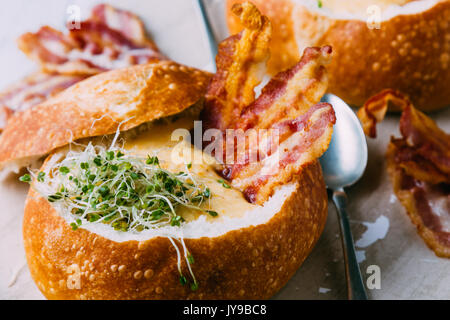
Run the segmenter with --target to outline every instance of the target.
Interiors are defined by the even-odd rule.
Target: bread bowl
[[[123,144],[118,139],[122,130],[137,122],[123,115],[125,120],[113,135],[87,139],[53,150],[39,171],[32,171],[33,181],[26,203],[23,227],[24,245],[31,274],[38,287],[48,299],[256,299],[269,298],[287,282],[308,255],[322,232],[327,215],[327,194],[317,159],[328,147],[335,118],[331,105],[317,103],[326,89],[326,71],[324,66],[330,58],[331,48],[309,48],[295,67],[274,77],[255,100],[253,90],[264,74],[257,68],[268,54],[267,39],[271,33],[269,21],[259,13],[253,5],[247,3],[234,9],[247,28],[220,46],[217,60],[231,63],[218,63],[218,71],[209,84],[204,105],[198,103],[191,107],[172,98],[161,99],[161,95],[144,94],[142,107],[147,111],[136,115],[141,121],[139,130],[122,134]],[[252,162],[220,162],[220,152],[211,153],[191,145],[190,140],[170,141],[174,129],[182,129],[185,138],[192,129],[202,107],[201,119],[207,124],[205,129],[217,120],[225,120],[225,128],[280,129],[280,144]],[[80,98],[94,87],[99,89],[86,100],[92,105],[104,105],[110,99],[115,101],[129,91],[100,90],[112,73],[127,82],[128,74],[134,67],[96,76],[82,82],[76,92]],[[194,95],[182,90],[195,90],[196,86],[174,87],[178,97]],[[266,165],[273,169],[271,160],[277,154],[281,160],[277,171],[265,172]],[[236,107],[241,109],[239,119],[229,115],[227,107],[237,102]],[[121,108],[130,110],[137,99],[125,98]],[[261,151],[262,143],[256,145],[247,144],[246,152]],[[201,162],[186,162],[185,155],[200,155]],[[172,82],[162,82],[159,87],[163,95]],[[245,94],[229,88],[250,88]],[[216,147],[226,142],[216,135]],[[129,89],[140,81],[122,85]],[[161,80],[170,68],[161,69]],[[255,55],[254,48],[259,48],[261,55]],[[103,134],[111,133],[105,125]],[[260,121],[272,118],[264,125]],[[236,157],[239,153],[233,148],[232,152]],[[228,177],[223,174],[224,170],[231,173]],[[31,181],[30,175],[21,180]]]
[[[257,217],[260,222],[247,221],[225,232],[197,234],[191,238],[185,236],[185,245],[195,259],[194,270],[200,288],[194,291],[180,283],[177,267],[177,253],[166,237],[157,236],[120,242],[81,228],[74,232],[67,222],[55,212],[48,201],[31,191],[26,204],[23,232],[28,264],[33,278],[41,292],[49,299],[256,299],[269,298],[287,282],[308,255],[321,234],[326,220],[327,198],[319,164],[314,162],[303,170],[298,177],[298,184],[294,183],[280,190],[268,204],[277,208]],[[80,288],[75,288],[79,280]],[[185,275],[190,273],[183,268]]]
[[[273,73],[285,69],[293,64],[306,46],[332,45],[335,55],[329,69],[330,78],[329,91],[344,99],[350,105],[360,106],[369,98],[385,88],[400,90],[407,95],[418,109],[425,111],[437,110],[450,105],[450,0],[373,0],[369,1],[297,0],[254,0],[255,5],[271,19],[274,25],[274,35],[272,45],[273,53],[269,64]],[[232,34],[239,29],[239,22],[230,12],[231,5],[238,0],[228,0],[227,15],[229,28]],[[374,5],[380,9],[379,30],[376,22],[371,18],[377,18],[378,10]]]

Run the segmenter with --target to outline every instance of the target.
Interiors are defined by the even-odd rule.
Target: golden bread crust
[[[369,29],[363,20],[338,20],[309,10],[288,0],[278,1],[255,0],[253,1],[262,12],[270,18],[274,26],[272,52],[277,52],[269,62],[273,72],[277,68],[287,68],[300,58],[301,53],[306,46],[316,46],[331,45],[333,49],[333,60],[328,69],[330,77],[329,91],[341,97],[349,104],[360,106],[370,97],[386,88],[392,88],[406,93],[418,109],[425,111],[434,111],[450,105],[450,1],[440,2],[431,8],[418,14],[400,15],[381,23],[381,30]],[[240,28],[232,14],[228,11],[227,18],[231,33],[237,32]],[[233,3],[242,1],[236,0],[228,0],[228,8]],[[299,39],[296,51],[294,47],[295,39]],[[282,59],[283,54],[288,58]]]
[[[47,298],[54,299],[267,299],[283,287],[309,254],[323,230],[327,214],[327,195],[319,163],[316,161],[304,168],[298,177],[298,188],[285,202],[281,210],[266,223],[231,231],[219,237],[209,238],[185,239],[186,246],[195,258],[195,262],[192,266],[199,283],[198,291],[194,291],[180,284],[176,263],[176,252],[168,239],[160,237],[141,242],[133,241],[118,243],[83,229],[73,230],[46,200],[31,189],[26,203],[23,225],[24,244],[29,268],[38,287]],[[78,269],[80,273],[80,289],[68,289],[69,276]]]
[[[10,162],[31,157],[40,157],[55,149],[78,139],[115,133],[119,125],[121,131],[131,129],[146,122],[178,113],[192,105],[202,98],[206,90],[210,77],[209,73],[198,70],[169,61],[161,61],[155,63],[140,65],[99,74],[76,84],[55,97],[23,112],[17,113],[10,119],[3,133],[0,137],[0,169]]]

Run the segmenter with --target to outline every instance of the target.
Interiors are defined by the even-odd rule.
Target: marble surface
[[[389,115],[379,128],[379,138],[368,141],[369,161],[367,170],[360,182],[348,189],[350,219],[362,261],[360,265],[364,278],[368,277],[367,268],[372,265],[379,265],[381,273],[381,288],[367,291],[372,299],[450,299],[450,260],[438,258],[426,246],[418,235],[402,207],[393,195],[391,186],[386,173],[384,155],[390,135],[398,135],[398,115]],[[129,0],[106,2],[137,12],[145,22],[147,29],[163,52],[176,61],[200,68],[211,68],[211,58],[195,0]],[[88,15],[90,7],[99,1],[74,1],[49,0],[33,1],[17,0],[8,4],[0,13],[0,89],[37,68],[16,48],[15,39],[23,32],[36,30],[42,25],[47,24],[61,29],[68,16],[66,12],[68,5],[74,4],[79,5],[83,16]],[[0,242],[0,299],[42,299],[43,297],[31,279],[25,260],[21,234],[23,209],[27,186],[17,182],[17,177],[9,176],[0,183],[0,203],[3,209],[0,215],[0,227],[2,238]],[[291,280],[274,298],[279,299],[346,299],[346,293],[344,271],[338,225],[334,208],[330,202],[328,220],[323,234],[312,253]],[[223,17],[222,0],[206,0],[209,14],[213,15],[214,29],[219,40],[225,37],[227,33]],[[450,132],[450,109],[431,115],[445,131]]]

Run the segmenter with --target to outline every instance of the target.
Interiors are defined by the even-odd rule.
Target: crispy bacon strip
[[[416,156],[424,159],[436,168],[436,170],[440,172],[447,177],[447,182],[450,182],[450,135],[441,130],[434,121],[410,105],[403,111],[400,121],[400,131],[407,145],[411,151],[413,150]],[[432,181],[425,180],[428,182],[434,182]]]
[[[150,39],[146,38],[144,28],[140,19],[129,12],[116,9],[108,5],[99,5],[94,8],[89,19],[80,23],[80,28],[69,29],[69,33],[66,35],[50,27],[45,26],[35,33],[26,33],[18,39],[19,48],[29,57],[38,62],[46,72],[57,72],[63,74],[94,74],[111,69],[144,63],[157,59],[163,59],[156,46]]]
[[[256,47],[255,38],[242,36],[255,31],[253,22],[266,21],[252,4],[244,3],[233,8],[234,12],[239,15],[245,28],[243,32],[224,41],[217,57],[218,71],[210,86],[202,118],[207,129],[216,128],[222,131],[223,154],[214,154],[223,165],[222,175],[231,181],[233,186],[242,190],[248,201],[261,204],[273,193],[275,187],[288,182],[300,172],[305,165],[317,159],[327,148],[331,138],[333,124],[336,120],[332,106],[326,103],[318,103],[326,90],[328,81],[325,66],[330,60],[331,47],[315,48],[307,48],[301,60],[290,69],[278,74],[263,88],[260,96],[255,100],[254,89],[261,79],[259,72],[267,60],[268,52],[263,55],[264,59],[255,61],[254,50],[242,50],[242,48],[251,48]],[[249,137],[253,131],[258,140],[248,140],[237,137],[240,131]],[[260,42],[260,52],[267,52],[268,42],[265,36],[264,41]],[[257,67],[253,77],[248,71],[251,65]],[[237,60],[237,65],[241,69],[232,69]],[[229,155],[231,149],[233,151],[231,161]],[[270,25],[266,31],[270,36]],[[230,134],[230,129],[234,130],[234,135]]]
[[[233,12],[240,17],[241,21],[245,28],[242,32],[230,37],[219,44],[218,52],[216,59],[217,71],[208,88],[205,101],[205,107],[202,117],[205,122],[206,127],[224,130],[232,127],[234,120],[238,118],[243,108],[253,102],[255,98],[254,88],[261,83],[266,70],[266,63],[269,57],[269,42],[271,38],[272,31],[270,22],[267,17],[261,15],[255,6],[250,3],[245,3],[233,6]]]
[[[246,129],[255,127],[262,128],[266,128],[276,121],[281,121],[285,119],[293,119],[302,114],[308,111],[311,106],[319,102],[321,98],[326,92],[328,81],[325,65],[329,63],[331,56],[332,50],[330,46],[326,46],[322,48],[306,48],[301,59],[295,66],[290,69],[275,75],[263,89],[259,98],[243,110],[239,123],[239,127]]]
[[[135,15],[130,12],[123,10],[119,10],[109,5],[103,4],[95,6],[92,10],[90,20],[106,25],[109,28],[113,30],[119,31],[128,39],[132,41],[135,45],[146,46],[150,47],[157,53],[159,50],[153,41],[146,36],[146,34],[143,22]]]
[[[393,183],[393,187],[397,197],[405,208],[408,215],[413,223],[417,228],[419,234],[425,242],[438,256],[450,258],[450,185],[445,183],[437,184],[432,184],[418,180],[409,175],[395,163],[395,156],[396,150],[394,146],[390,145],[388,151],[388,169]]]
[[[285,182],[299,171],[303,165],[310,162],[319,157],[327,148],[331,138],[332,128],[336,120],[331,104],[317,104],[327,89],[327,78],[324,65],[329,61],[331,53],[331,47],[322,48],[306,48],[301,60],[292,68],[277,75],[264,87],[260,96],[254,102],[244,109],[235,126],[243,130],[260,129],[276,130],[278,134],[278,145],[268,147],[263,144],[257,144],[258,151],[251,151],[261,153],[259,149],[263,148],[269,150],[268,159],[260,156],[258,163],[239,163],[226,166],[224,176],[232,180],[233,185],[243,190],[248,200],[252,202],[262,202],[271,194],[274,187]],[[252,150],[250,145],[247,150]]]
[[[22,111],[51,97],[72,85],[86,78],[85,76],[73,76],[43,73],[39,72],[35,72],[8,88],[0,94],[0,105],[4,105],[15,111]]]
[[[18,82],[8,88],[0,94],[0,132],[3,130],[9,117],[15,112],[24,110],[42,102],[74,84],[86,78],[86,76],[77,76],[50,74],[36,72]]]
[[[407,172],[397,160],[398,149],[394,143],[390,143],[387,156],[388,162],[388,171],[392,181],[395,194],[406,210],[411,220],[417,228],[419,234],[425,242],[438,256],[450,258],[450,185],[448,181],[436,184],[423,181],[415,178]],[[414,174],[420,176],[420,174]]]
[[[398,109],[403,110],[400,122],[401,139],[392,137],[388,148],[387,157],[388,171],[392,181],[395,194],[405,208],[412,221],[417,227],[419,234],[430,248],[439,256],[450,258],[450,135],[442,131],[433,120],[414,108],[410,101],[401,92],[387,89],[368,100],[358,113],[366,134],[371,137],[376,137],[376,123],[382,121],[388,108],[388,103],[392,102]]]
[[[407,212],[413,223],[417,226],[419,234],[431,249],[439,256],[450,258],[450,136],[444,132],[427,116],[413,107],[406,99],[405,107],[400,120],[400,130],[402,138],[392,138],[387,153],[388,171],[393,182],[394,191]]]
[[[274,188],[291,180],[294,176],[300,172],[304,165],[310,163],[318,158],[325,152],[328,147],[331,137],[333,126],[336,120],[333,108],[329,103],[321,103],[315,105],[305,114],[293,120],[286,120],[274,123],[271,128],[278,131],[279,135],[279,144],[273,147],[266,157],[261,157],[258,162],[234,165],[230,169],[233,186],[243,190],[246,198],[249,202],[263,203],[272,193]],[[260,145],[259,148],[264,147]]]
[[[399,110],[403,110],[407,106],[411,104],[409,100],[403,94],[398,91],[390,89],[386,89],[374,96],[367,100],[363,107],[359,109],[357,114],[362,124],[364,132],[368,137],[375,138],[376,136],[376,124],[380,122],[384,119],[390,103],[394,104]]]

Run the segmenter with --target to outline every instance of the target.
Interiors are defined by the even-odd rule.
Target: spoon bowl
[[[327,102],[331,104],[335,111],[337,121],[334,127],[333,133],[329,148],[320,159],[326,184],[328,188],[335,190],[349,186],[357,182],[364,173],[367,163],[367,154],[368,154],[366,141],[363,130],[358,119],[352,109],[342,100],[338,97],[332,94],[327,94],[322,98],[322,102]]]

